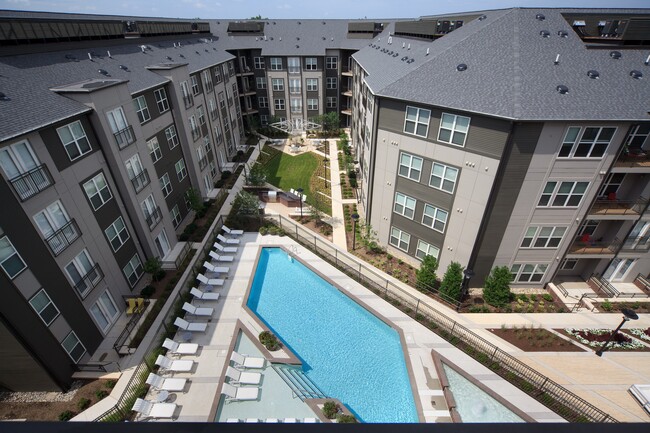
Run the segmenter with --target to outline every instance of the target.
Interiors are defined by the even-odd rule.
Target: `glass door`
[[[618,282],[623,281],[636,259],[625,259],[615,258],[610,265],[607,270],[603,275],[603,278],[611,282]]]

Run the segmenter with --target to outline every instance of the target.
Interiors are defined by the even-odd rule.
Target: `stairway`
[[[303,401],[308,398],[328,398],[302,371],[300,367],[284,364],[271,364],[272,367],[291,389],[294,395],[301,399]]]

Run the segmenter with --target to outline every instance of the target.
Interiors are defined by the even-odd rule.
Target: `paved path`
[[[342,204],[349,200],[343,200],[341,191],[340,176],[341,169],[339,165],[338,156],[337,140],[329,140],[330,179],[331,183],[332,203],[332,218],[326,221],[332,225],[333,231],[333,243],[339,247],[347,251],[347,246],[343,208]]]

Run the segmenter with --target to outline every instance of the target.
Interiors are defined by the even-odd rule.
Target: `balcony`
[[[588,213],[590,216],[613,217],[611,219],[615,219],[618,217],[630,217],[634,218],[640,215],[644,210],[648,200],[642,197],[636,200],[621,200],[613,198],[611,199],[598,199],[594,204]]]
[[[135,135],[131,126],[127,125],[125,128],[113,134],[119,149],[121,150],[127,147],[135,142]]]
[[[159,207],[157,206],[149,215],[145,214],[145,220],[151,232],[153,230],[162,219],[162,214]]]
[[[351,97],[353,96],[352,91],[351,89],[344,89],[346,88],[342,89],[342,95],[349,97]]]
[[[341,74],[344,76],[352,77],[353,75],[353,74],[352,70],[348,69],[342,69]]]
[[[577,255],[581,258],[600,258],[613,257],[620,245],[620,240],[616,238],[610,241],[598,240],[593,240],[589,237],[584,237],[575,241],[574,242],[569,249],[567,258],[571,255]]]
[[[150,183],[150,179],[147,170],[143,168],[143,171],[137,174],[132,178],[130,179],[137,195],[144,187]]]
[[[218,111],[215,107],[215,109],[210,110],[210,114],[211,120],[216,120],[218,116]]]
[[[212,83],[213,82],[208,82],[205,86],[205,93],[209,93],[213,91],[214,87]]]
[[[191,132],[193,140],[195,141],[199,139],[201,135],[201,132],[199,128],[197,127],[193,127],[195,128],[191,128]]]
[[[254,75],[254,73],[247,65],[243,71],[241,70],[237,71],[237,76],[241,77],[243,76],[247,76]]]
[[[88,295],[93,288],[97,286],[100,281],[104,278],[104,275],[99,264],[95,264],[75,285],[74,287],[81,297],[84,298]]]
[[[72,219],[56,231],[45,240],[54,255],[57,256],[61,253],[78,238],[80,237],[81,233],[74,219]]]
[[[16,194],[22,202],[30,198],[54,184],[53,180],[46,165],[43,164],[14,178],[9,181],[11,184]]]
[[[350,107],[342,106],[341,109],[341,113],[347,115],[347,116],[351,116],[352,115],[352,111],[351,111]]]
[[[186,109],[188,109],[192,107],[194,103],[192,95],[188,95],[183,95],[183,99],[185,106]]]
[[[300,94],[301,92],[301,87],[291,87],[289,88],[290,94]]]
[[[637,237],[626,240],[621,247],[621,252],[647,252],[650,248],[650,234],[645,236]]]
[[[627,172],[631,169],[650,169],[650,156],[645,150],[635,147],[622,152],[619,157],[615,162],[612,169],[613,172]]]
[[[199,166],[201,171],[205,169],[208,164],[208,160],[207,155],[203,157],[199,160]]]

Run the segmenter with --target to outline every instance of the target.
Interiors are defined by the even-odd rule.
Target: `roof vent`
[[[609,54],[611,58],[616,59],[622,58],[621,57],[621,53],[618,51],[611,51]]]
[[[564,30],[560,30],[557,32],[558,36],[559,36],[563,38],[567,38],[568,36],[568,32]]]
[[[1,92],[0,93],[0,101],[9,101],[11,100],[5,93]]]
[[[301,46],[297,45],[294,47],[298,48]]]
[[[172,57],[168,56],[166,56],[166,59],[170,61],[172,61]]]
[[[296,40],[300,40],[300,37],[296,37]]]
[[[322,21],[322,25],[326,25],[326,22],[324,21]]]
[[[644,62],[644,63],[647,67],[650,63],[650,55],[648,55],[648,56]]]
[[[300,25],[301,23],[301,21],[298,21],[297,24]]]
[[[269,39],[269,40],[273,41],[274,39],[275,38],[271,36]],[[280,39],[281,41],[281,38]]]
[[[200,55],[199,51],[195,51],[196,54]]]
[[[586,22],[583,20],[574,20],[572,26],[575,27],[582,27],[586,26]]]
[[[430,52],[430,48],[428,47],[427,46],[426,55],[428,56]]]
[[[467,70],[467,65],[463,63],[457,65],[456,69],[461,72]]]
[[[409,64],[414,62],[415,60],[416,59],[412,58],[408,60],[407,61],[408,65]]]
[[[556,56],[555,61],[554,59],[554,64],[557,65],[559,64],[560,55],[559,52]]]
[[[93,58],[91,53],[87,53],[88,57],[90,61],[93,61]]]
[[[486,15],[482,15],[477,19],[480,21],[482,21],[486,19],[487,17]]]
[[[272,24],[275,25],[276,25],[276,21],[273,21]]]
[[[630,72],[630,76],[636,79],[638,79],[642,78],[643,75],[641,71],[635,70],[633,70]]]
[[[587,73],[588,77],[592,79],[598,79],[600,74],[599,73],[598,71],[594,70],[589,70]]]
[[[399,60],[404,61],[408,59],[408,56],[404,56]]]
[[[569,91],[568,87],[564,85],[558,85],[556,88],[557,92],[561,94],[567,94]]]
[[[217,51],[216,47],[213,47],[213,50],[216,51]]]
[[[186,57],[182,54],[180,54],[179,57],[184,58]]]
[[[107,54],[109,58],[112,58],[112,56],[110,52],[111,51],[107,51]]]
[[[209,53],[209,50],[208,49],[204,49],[205,52],[208,53]]]
[[[105,76],[109,76],[108,70],[107,72],[105,69],[99,69],[98,72],[103,75]]]
[[[545,38],[549,38],[550,36],[550,32],[547,30],[541,30],[539,34],[543,37]]]
[[[399,55],[397,52],[393,54],[393,57],[398,57]]]
[[[326,36],[325,38],[323,35],[322,40],[326,40]]]
[[[127,66],[125,65],[119,65],[119,67],[120,69],[128,72],[129,70]]]
[[[392,36],[389,36],[388,39],[388,44],[392,44]]]
[[[538,14],[536,14],[535,19],[539,21],[544,21],[545,19],[545,15],[540,13]]]

